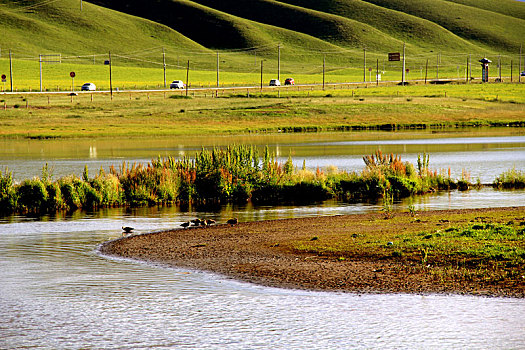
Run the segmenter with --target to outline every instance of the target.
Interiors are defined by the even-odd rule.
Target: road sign
[[[75,72],[70,72],[70,77],[73,78],[76,76]]]
[[[390,61],[400,61],[400,57],[401,57],[399,52],[395,53],[388,53],[389,62]]]
[[[7,75],[3,74],[1,76],[2,83],[3,81],[5,84],[6,80],[6,76]]]

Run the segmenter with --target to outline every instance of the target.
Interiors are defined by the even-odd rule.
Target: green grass
[[[73,97],[65,95],[0,95],[0,137],[56,138],[165,136],[290,131],[318,131],[386,128],[390,129],[471,126],[490,126],[523,125],[525,118],[525,84],[473,84],[442,86],[426,85],[402,87],[390,87],[326,90],[299,90],[295,88],[267,89],[261,94],[258,89],[252,90],[248,99],[246,89],[221,93],[215,99],[215,91],[189,92],[189,98],[185,98],[185,90],[151,93],[114,92],[113,101],[108,94],[97,94],[83,93]]]
[[[155,87],[163,84],[162,65],[164,48],[169,80],[185,78],[186,62],[190,61],[191,70],[190,81],[197,85],[216,85],[217,50],[220,56],[221,84],[259,83],[260,61],[264,60],[265,81],[276,77],[278,46],[281,54],[281,79],[291,75],[300,83],[320,82],[324,56],[326,62],[327,82],[360,81],[369,79],[368,68],[375,70],[378,61],[383,80],[401,80],[401,62],[387,62],[387,52],[399,52],[406,41],[406,67],[410,70],[407,79],[422,78],[428,60],[428,77],[450,78],[464,77],[467,57],[472,54],[473,75],[479,77],[478,59],[486,55],[496,63],[501,53],[503,75],[508,77],[512,60],[516,79],[519,46],[524,34],[523,19],[519,17],[525,5],[506,2],[504,7],[469,0],[470,7],[446,1],[409,2],[399,11],[400,2],[383,0],[379,7],[370,2],[333,0],[328,1],[292,0],[281,2],[258,0],[251,2],[249,6],[240,6],[234,1],[201,1],[162,0],[147,4],[135,1],[94,1],[152,19],[158,23],[111,10],[86,2],[81,12],[77,0],[29,3],[0,0],[0,50],[0,72],[8,74],[7,51],[12,50],[15,61],[14,83],[18,91],[39,88],[38,54],[62,54],[62,64],[43,63],[43,83],[47,89],[68,88],[68,73],[73,70],[79,74],[76,81],[93,81],[102,86],[107,85],[107,67],[101,64],[112,51],[116,86],[127,87]],[[366,46],[366,69],[363,75],[363,50]],[[491,77],[498,75],[494,67],[491,71]],[[429,16],[427,6],[437,18]],[[177,13],[177,20],[173,20],[172,13]],[[489,15],[491,22],[484,20]]]
[[[525,188],[525,171],[518,170],[514,168],[504,172],[497,177],[494,181],[494,186],[498,188]]]
[[[447,211],[430,213],[423,212],[413,215],[397,213],[387,220],[380,216],[375,219],[365,220],[346,227],[327,227],[318,235],[316,240],[311,240],[310,236],[291,242],[281,242],[281,245],[289,245],[296,251],[345,260],[357,258],[367,260],[400,262],[414,271],[428,273],[443,284],[462,283],[458,281],[477,281],[481,284],[490,284],[504,281],[522,284],[525,255],[525,219],[522,208],[509,209],[493,209],[479,213],[466,211],[453,213]]]

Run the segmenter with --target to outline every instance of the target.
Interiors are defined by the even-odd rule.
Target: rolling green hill
[[[223,0],[160,0],[150,1],[128,0],[0,0],[0,65],[10,49],[18,59],[34,60],[40,54],[60,54],[71,61],[75,58],[84,63],[102,61],[110,51],[119,57],[119,64],[143,67],[157,68],[162,65],[163,51],[170,67],[184,70],[186,60],[191,60],[193,69],[213,71],[220,62],[222,70],[256,74],[263,58],[266,66],[276,67],[278,53],[284,71],[319,74],[325,58],[330,72],[361,74],[364,50],[366,50],[366,65],[375,68],[376,60],[382,64],[382,72],[399,68],[385,61],[388,52],[399,52],[406,43],[408,65],[421,73],[426,61],[437,60],[438,69],[460,75],[460,65],[465,65],[467,55],[472,55],[473,59],[487,55],[493,59],[500,54],[508,67],[511,60],[517,63],[520,46],[525,42],[525,3],[512,0]]]

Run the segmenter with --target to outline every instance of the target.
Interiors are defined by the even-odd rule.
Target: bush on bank
[[[353,201],[376,199],[386,196],[398,198],[444,189],[457,188],[462,181],[469,184],[466,179],[453,180],[449,174],[429,170],[429,157],[425,154],[418,159],[417,167],[408,162],[402,162],[399,156],[383,154],[379,151],[372,155],[364,157],[365,167],[360,173],[339,171],[334,167],[313,171],[295,167],[290,157],[285,163],[279,163],[267,147],[261,156],[255,147],[245,146],[233,146],[222,149],[202,150],[193,158],[176,159],[171,157],[154,159],[147,165],[123,163],[118,170],[112,165],[107,174],[102,168],[94,177],[90,177],[86,166],[81,178],[71,175],[53,181],[47,165],[43,167],[41,179],[37,177],[14,184],[11,171],[0,172],[0,212],[5,213],[44,213],[62,210],[87,209],[116,206],[146,206],[176,203],[201,203],[248,202],[274,204],[286,202],[300,203],[321,201],[331,198]]]

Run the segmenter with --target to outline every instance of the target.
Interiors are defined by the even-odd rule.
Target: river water
[[[120,225],[131,225],[140,233],[177,227],[180,223],[194,217],[208,217],[223,221],[233,216],[248,220],[359,213],[380,210],[381,203],[350,204],[333,201],[301,207],[287,206],[262,207],[229,205],[214,209],[166,207],[159,208],[115,209],[33,218],[15,216],[0,219],[0,348],[85,349],[163,349],[266,349],[403,348],[426,349],[525,349],[525,303],[522,299],[442,295],[366,294],[312,292],[262,287],[204,272],[173,268],[102,256],[96,251],[100,243],[121,236]],[[449,135],[441,138],[444,142],[422,136],[418,147],[414,140],[381,142],[375,137],[347,141],[343,135],[322,140],[267,142],[285,159],[291,151],[294,158],[310,167],[323,166],[322,162],[331,159],[330,165],[353,170],[348,159],[360,160],[365,151],[359,154],[357,142],[369,142],[385,151],[406,147],[406,152],[392,150],[409,160],[423,151],[430,153],[431,165],[442,158],[443,164],[460,170],[478,163],[483,173],[498,174],[513,167],[524,170],[525,141],[519,136],[488,136],[471,143]],[[79,153],[85,146],[69,144],[62,153],[45,149],[58,147],[39,141],[40,155],[31,155],[36,146],[25,140],[29,152],[0,153],[0,167],[7,165],[16,174],[37,175],[44,161],[54,165],[56,177],[67,162],[80,172],[88,160],[98,167],[116,159],[149,160],[159,154],[180,155],[199,148],[191,144],[161,145],[152,151],[153,141],[134,146],[135,152],[114,150],[112,156],[104,156],[107,149],[95,140],[98,156],[71,156],[68,152]],[[484,189],[479,191],[437,193],[405,200],[396,204],[397,210],[403,210],[412,203],[417,210],[516,205],[525,204],[525,191],[498,191]],[[467,145],[471,150],[450,150]],[[323,150],[308,152],[308,148]]]

